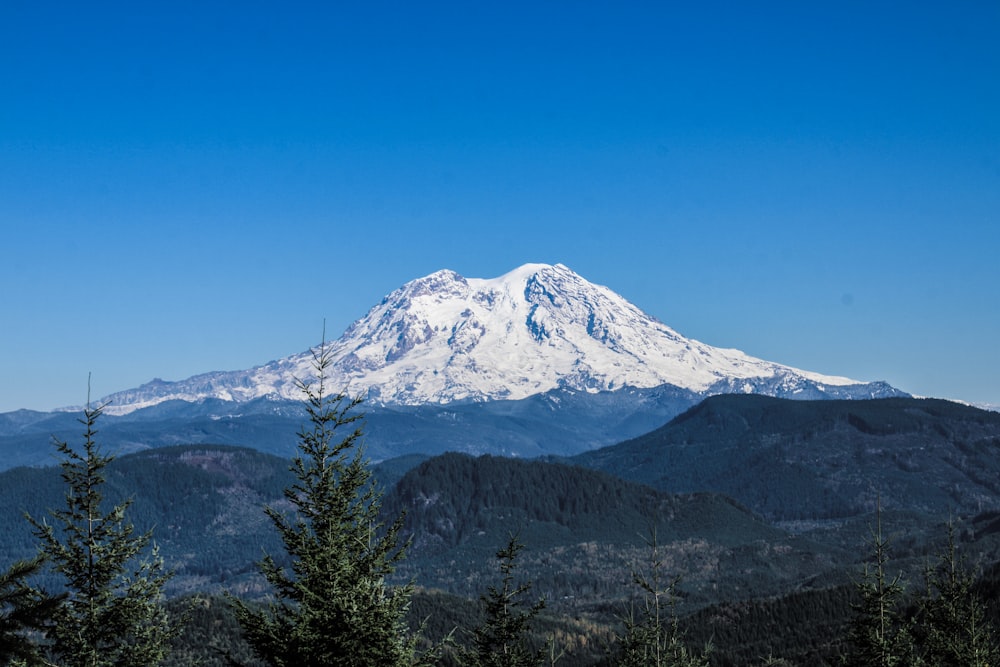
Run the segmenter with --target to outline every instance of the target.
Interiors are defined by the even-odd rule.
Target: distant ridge
[[[941,517],[1000,510],[1000,414],[941,399],[892,398],[868,401],[791,401],[762,396],[722,395],[710,397],[653,431],[618,444],[579,454],[569,461],[673,493],[704,491],[726,494],[770,520],[839,519],[874,512],[877,503],[884,509],[918,511]]]
[[[333,355],[330,385],[383,405],[419,405],[520,399],[558,389],[592,392],[669,385],[701,394],[750,393],[799,398],[870,398],[904,394],[884,383],[864,383],[842,377],[826,376],[751,357],[738,350],[717,348],[684,337],[606,287],[592,284],[563,265],[527,264],[495,279],[471,279],[445,269],[408,283],[388,295],[330,345]],[[206,373],[173,383],[156,379],[137,388],[109,395],[109,414],[123,414],[174,399],[191,402],[213,399],[244,402],[264,397],[300,399],[294,377],[310,378],[312,355],[307,351],[247,370]]]

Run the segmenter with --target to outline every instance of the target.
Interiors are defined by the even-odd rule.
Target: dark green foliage
[[[478,457],[451,453],[429,459],[406,474],[386,500],[385,508],[391,513],[407,512],[406,530],[414,535],[414,550],[433,552],[462,544],[472,538],[494,545],[503,540],[522,523],[519,533],[535,550],[578,540],[575,536],[586,535],[590,540],[640,543],[653,516],[670,516],[663,529],[666,540],[712,535],[712,539],[728,545],[784,536],[783,532],[766,524],[726,497],[709,494],[671,495],[597,471],[555,462],[527,461],[487,455]],[[487,548],[491,556],[496,546]],[[482,530],[489,532],[479,540]]]
[[[164,569],[155,546],[150,549],[152,532],[137,534],[126,516],[130,500],[104,510],[102,488],[105,482],[105,469],[112,457],[101,454],[95,441],[95,425],[103,409],[87,407],[81,422],[86,427],[82,452],[75,451],[64,442],[55,442],[62,457],[62,476],[66,486],[66,509],[49,511],[56,525],[29,518],[40,544],[40,551],[53,571],[60,576],[69,595],[52,614],[53,624],[46,628],[47,651],[66,667],[137,667],[157,664],[165,656],[169,642],[178,632],[178,626],[169,619],[161,603],[163,586],[170,576]]]
[[[439,667],[457,667],[464,664],[460,655],[465,646],[458,645],[456,638],[469,642],[476,627],[480,627],[487,621],[482,600],[474,600],[435,590],[426,590],[418,588],[411,599],[411,607],[409,613],[411,627],[421,626],[427,644],[444,644],[443,656],[435,664]],[[589,667],[598,663],[605,654],[605,648],[610,640],[612,629],[606,622],[587,617],[577,617],[556,613],[548,607],[532,618],[526,634],[527,646],[543,648],[545,665],[552,664],[554,658],[560,667]]]
[[[923,662],[932,667],[945,667],[958,666],[983,667],[1000,664],[1000,651],[997,646],[992,625],[987,619],[985,605],[974,589],[974,578],[957,554],[953,527],[949,526],[947,547],[935,567],[929,568],[925,575],[926,590],[919,602],[916,632],[922,647]]]
[[[168,564],[177,572],[169,587],[170,594],[218,593],[225,589],[247,591],[259,586],[259,575],[254,566],[262,551],[274,552],[282,546],[259,507],[278,501],[294,477],[289,473],[287,460],[246,449],[217,446],[186,446],[164,448],[122,457],[109,468],[109,484],[125,496],[141,492],[142,502],[134,505],[136,525],[157,526],[157,541]]]
[[[852,614],[852,606],[859,600],[855,586],[844,585],[830,588],[795,592],[781,597],[744,601],[731,601],[708,607],[681,619],[681,628],[693,646],[712,644],[712,665],[718,667],[736,667],[764,663],[769,658],[783,658],[796,665],[828,665],[839,664],[845,636]]]
[[[871,561],[865,565],[861,579],[857,584],[860,600],[854,607],[854,616],[850,624],[848,664],[854,667],[903,667],[914,664],[916,660],[916,650],[911,632],[912,624],[902,613],[904,587],[899,574],[893,577],[888,574],[889,550],[889,540],[883,536],[881,526],[881,513],[877,512],[876,527],[872,532]]]
[[[532,547],[518,555],[518,569],[550,603],[547,610],[534,618],[527,643],[538,648],[553,634],[566,652],[559,667],[589,666],[603,655],[629,587],[629,564],[645,556],[642,535],[652,519],[663,518],[661,537],[666,571],[684,573],[683,583],[673,590],[690,616],[677,617],[677,630],[692,648],[712,642],[712,666],[758,665],[785,657],[792,664],[836,664],[845,649],[852,604],[862,605],[860,589],[839,586],[858,559],[857,546],[870,530],[865,515],[780,525],[798,532],[798,538],[766,524],[733,501],[714,494],[672,495],[599,472],[548,462],[449,454],[423,461],[416,456],[389,462],[375,474],[401,480],[397,489],[386,484],[380,536],[406,511],[406,524],[396,544],[414,540],[388,582],[415,582],[449,591],[421,591],[410,598],[406,626],[436,641],[452,633],[461,638],[486,619],[477,612],[475,597],[495,580],[495,546],[515,531]],[[723,398],[679,422],[690,442],[669,444],[688,451],[695,469],[672,469],[671,475],[732,483],[716,460],[695,456],[713,451],[711,438],[732,457],[747,488],[761,490],[759,474],[782,518],[792,516],[789,498],[811,504],[816,481],[840,484],[830,497],[862,509],[872,492],[850,482],[876,469],[896,478],[896,509],[883,513],[883,523],[894,525],[891,568],[914,582],[935,550],[926,534],[938,534],[942,516],[926,511],[943,497],[968,497],[972,488],[987,511],[974,518],[956,517],[956,547],[976,562],[994,562],[1000,553],[1000,514],[995,510],[989,456],[1000,442],[979,437],[993,427],[992,417],[962,406],[931,401],[852,403],[791,404],[793,432],[779,429],[787,402],[743,396],[765,408],[756,416],[735,408],[743,402]],[[261,614],[273,608],[257,600],[263,580],[253,564],[263,550],[292,577],[297,574],[278,533],[259,509],[264,503],[297,517],[283,490],[301,482],[281,459],[241,449],[203,445],[154,449],[117,458],[106,466],[105,498],[112,501],[135,496],[127,514],[140,533],[152,526],[168,566],[179,573],[169,583],[169,594],[230,589]],[[25,509],[36,516],[61,502],[58,470],[19,469],[0,473],[0,553],[12,560],[31,555],[34,541],[20,517]],[[196,625],[174,643],[166,665],[225,665],[226,653],[243,664],[258,666],[234,619],[216,600],[193,611]],[[938,613],[914,597],[900,596],[896,614],[928,662]],[[986,611],[984,630],[1000,619],[1000,567],[986,567],[984,578],[969,586]],[[961,479],[943,476],[940,484],[925,483],[936,468],[921,469],[933,456],[946,457]],[[948,572],[936,566],[938,583],[931,582],[926,599],[947,608]],[[637,470],[685,460],[656,450],[633,462]],[[917,475],[926,492],[910,499],[898,490],[906,475]],[[819,473],[811,466],[829,454],[844,466]],[[55,591],[56,576],[44,574],[32,584]],[[770,469],[774,457],[796,466]],[[442,667],[456,664],[454,652],[441,660]]]
[[[796,665],[840,665],[847,656],[852,623],[856,623],[858,610],[862,601],[860,587],[845,585],[827,589],[797,592],[774,599],[724,603],[701,610],[681,622],[693,640],[713,641],[713,665],[720,667],[737,667],[761,662],[764,656],[779,656]],[[961,565],[963,559],[956,557],[955,586],[951,585],[952,552],[949,547],[939,557],[928,579],[932,583],[915,599],[903,599],[896,609],[899,624],[910,629],[917,650],[908,652],[913,665],[982,665],[971,650],[973,646],[982,646],[982,655],[988,655],[1000,616],[1000,563],[987,568],[982,578],[975,580]],[[954,651],[945,658],[934,648],[935,638],[951,644]],[[969,638],[972,629],[979,635],[978,639]],[[928,608],[940,605],[934,613]],[[991,658],[988,664],[1000,664]],[[942,604],[950,597],[954,602]]]
[[[493,554],[512,531],[532,547],[521,563],[554,611],[584,611],[600,606],[617,611],[618,602],[628,593],[630,578],[628,563],[636,561],[647,548],[643,537],[652,523],[660,526],[662,554],[670,570],[687,573],[680,594],[689,598],[691,606],[718,601],[722,595],[729,599],[778,594],[787,584],[834,568],[830,555],[817,552],[817,546],[768,525],[731,500],[713,494],[670,495],[593,470],[558,463],[448,454],[430,459],[408,473],[384,499],[388,517],[406,511],[406,532],[414,540],[399,573],[424,585],[438,587],[466,597],[477,596],[492,579]]]
[[[481,596],[485,620],[472,633],[472,647],[464,652],[463,663],[471,667],[530,667],[542,664],[544,649],[531,647],[529,639],[532,621],[545,606],[544,598],[530,604],[524,599],[531,589],[531,582],[515,584],[513,572],[517,564],[517,559],[524,546],[515,535],[511,535],[506,545],[496,553],[501,575],[501,586],[490,585],[487,593]]]
[[[888,541],[881,534],[881,516],[879,512],[872,544],[872,563],[866,567],[862,581],[857,585],[861,600],[856,606],[849,636],[851,647],[847,664],[860,666],[925,665],[936,667],[968,666],[981,667],[997,663],[1000,654],[994,638],[994,630],[986,606],[975,591],[974,579],[957,555],[954,527],[949,525],[946,551],[939,556],[936,566],[925,571],[925,590],[921,597],[907,608],[902,605],[903,588],[899,574],[890,579],[887,573]]]
[[[551,524],[539,534],[524,535],[535,549],[561,542],[562,536],[586,531],[596,537],[601,531],[616,536],[623,534],[633,535],[645,525],[645,516],[671,500],[665,494],[597,472],[566,465],[489,456],[474,457],[451,453],[429,459],[403,477],[385,503],[390,512],[407,511],[407,531],[414,534],[416,549],[429,550],[456,546],[472,534],[477,533],[494,517],[503,517],[509,522]],[[504,541],[513,528],[508,525],[489,537],[493,546]]]
[[[624,631],[618,638],[613,662],[621,667],[708,667],[710,651],[708,647],[700,654],[689,649],[680,627],[676,608],[678,577],[665,580],[664,563],[658,550],[657,537],[654,529],[649,541],[649,564],[645,572],[637,571],[633,573],[633,581],[641,592],[641,602],[638,609],[632,604],[623,619]]]
[[[185,614],[189,619],[182,631],[171,643],[171,650],[161,667],[233,667],[234,663],[242,667],[265,667],[265,663],[256,658],[252,649],[246,641],[228,600],[220,596],[186,596],[169,601],[167,605],[168,611],[173,614]]]
[[[244,637],[231,604],[221,596],[187,596],[167,602],[170,613],[187,611],[191,620],[172,644],[172,650],[163,663],[162,667],[233,667],[230,659],[242,667],[264,667],[265,663],[256,658]],[[476,626],[483,622],[480,601],[455,596],[439,591],[417,589],[413,593],[407,619],[410,627],[422,627],[421,646],[425,648],[441,644],[449,637],[468,637]],[[576,619],[549,615],[544,611],[534,618],[528,641],[531,646],[545,646],[553,636],[560,647],[573,647],[558,662],[558,667],[588,667],[595,664],[602,655],[607,633],[603,626]],[[434,663],[438,667],[459,667],[456,644],[450,641],[444,655]]]
[[[63,598],[50,596],[27,584],[27,580],[38,572],[42,562],[39,557],[32,560],[15,562],[8,570],[0,574],[0,664],[6,665],[18,660],[31,665],[36,664],[39,659],[37,648],[27,635],[30,631],[39,632],[47,627]]]
[[[578,455],[570,461],[674,493],[720,492],[772,520],[824,520],[870,514],[877,500],[873,489],[880,489],[883,507],[944,515],[957,510],[970,513],[1000,508],[1000,414],[938,399],[894,398],[858,401],[798,401],[751,395],[721,395],[708,398],[658,430],[620,444]]]
[[[117,457],[105,467],[105,499],[115,502],[134,497],[127,513],[139,533],[156,527],[156,542],[168,568],[175,573],[164,589],[169,596],[194,592],[217,593],[224,588],[247,590],[259,577],[254,566],[262,551],[275,552],[281,544],[259,507],[278,501],[293,479],[286,460],[251,450],[224,446],[205,445],[168,447]],[[40,516],[63,502],[63,483],[57,467],[41,469],[21,468],[0,472],[0,552],[14,558],[29,558],[37,551],[36,540],[22,514]],[[52,589],[60,583],[51,573],[43,573],[39,580],[42,585]]]
[[[271,588],[275,599],[262,610],[234,597],[235,614],[255,652],[267,663],[281,667],[407,665],[414,661],[416,639],[408,632],[405,617],[412,586],[389,587],[385,580],[405,553],[397,540],[402,517],[385,526],[379,519],[380,496],[359,446],[358,414],[351,414],[360,401],[328,393],[325,384],[330,355],[325,343],[313,354],[317,377],[313,384],[299,383],[306,397],[309,427],[299,432],[299,453],[291,463],[296,482],[285,490],[285,499],[294,512],[290,516],[271,506],[264,509],[282,539],[289,563],[286,567],[267,555],[259,566]]]

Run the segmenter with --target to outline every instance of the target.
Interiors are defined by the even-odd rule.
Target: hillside
[[[211,592],[227,588],[237,592],[253,590],[257,578],[254,563],[266,552],[277,552],[281,546],[261,509],[265,503],[282,505],[282,490],[291,482],[287,461],[247,449],[213,446],[176,446],[119,457],[108,466],[104,500],[109,504],[133,499],[128,517],[140,532],[153,528],[155,540],[168,566],[177,572],[167,587],[171,595],[194,591]],[[23,516],[26,512],[39,519],[47,516],[47,509],[63,507],[65,490],[58,467],[40,468],[17,468],[0,473],[0,552],[5,562],[32,555],[37,545]]]
[[[709,398],[653,432],[613,446],[578,455],[569,461],[674,493],[701,491],[725,494],[771,520],[839,519],[872,513],[879,497],[883,508],[939,517],[955,513],[970,515],[1000,507],[1000,415],[944,400],[893,398],[864,401],[793,401],[753,395],[722,395]]]
[[[718,645],[718,664],[742,664],[770,650],[807,660],[834,650],[849,611],[842,587],[859,571],[870,514],[827,526],[839,540],[812,540],[780,530],[726,497],[711,493],[669,494],[598,471],[557,463],[451,453],[423,460],[419,457],[389,461],[373,470],[389,486],[384,505],[388,519],[406,510],[406,532],[414,541],[396,576],[401,581],[414,580],[420,588],[414,609],[433,614],[434,631],[442,635],[455,626],[454,615],[470,616],[474,601],[497,577],[495,551],[513,531],[527,544],[517,571],[520,579],[534,581],[534,592],[547,598],[549,607],[543,624],[575,649],[567,665],[592,664],[601,654],[590,642],[606,637],[636,592],[631,573],[647,569],[652,555],[647,539],[655,526],[658,557],[667,576],[681,576],[679,614],[699,613],[684,622],[693,641],[713,640]],[[134,499],[130,517],[140,530],[152,527],[166,563],[177,571],[168,591],[171,596],[217,594],[226,590],[254,598],[261,592],[254,564],[264,552],[280,556],[282,549],[261,509],[264,504],[283,507],[282,490],[291,482],[287,460],[246,449],[203,445],[168,447],[119,457],[108,467],[108,500]],[[35,546],[22,511],[38,516],[63,502],[58,468],[18,468],[0,473],[0,553],[6,561],[31,554]],[[942,526],[905,510],[886,511],[882,521],[893,538],[893,571],[903,571],[911,585],[917,585],[920,569],[940,547]],[[956,525],[962,551],[975,565],[1000,562],[1000,512],[988,512]],[[227,626],[215,638],[224,644],[237,641],[231,617],[218,600],[197,613]],[[803,634],[799,626],[820,623],[821,631]],[[923,532],[910,530],[907,522],[920,520]],[[198,629],[187,640],[198,650]],[[995,566],[987,582],[995,589]]]
[[[772,594],[807,582],[844,560],[845,553],[821,547],[773,528],[728,499],[713,494],[670,495],[596,471],[554,463],[450,454],[425,460],[404,474],[383,499],[387,518],[407,511],[406,531],[414,541],[398,577],[467,597],[477,597],[494,573],[493,553],[515,531],[528,546],[524,566],[526,575],[538,580],[539,590],[567,606],[593,609],[622,599],[630,590],[631,572],[649,557],[646,541],[653,527],[669,570],[684,575],[683,591],[695,603]],[[281,554],[281,546],[261,508],[266,504],[283,508],[282,491],[291,481],[287,460],[246,449],[217,446],[174,446],[119,457],[108,467],[107,501],[135,500],[129,516],[139,530],[153,529],[166,563],[178,573],[170,585],[170,594],[227,589],[253,595],[259,582],[254,565],[264,553]],[[11,560],[32,554],[35,544],[22,512],[38,517],[63,503],[63,486],[57,468],[19,468],[0,473],[1,553]],[[390,480],[415,461],[387,462],[385,479]]]
[[[400,574],[465,597],[478,595],[491,573],[493,552],[514,532],[527,544],[524,568],[537,582],[538,589],[561,606],[585,611],[604,608],[631,592],[631,573],[649,559],[648,539],[653,528],[666,569],[683,577],[681,588],[693,605],[725,598],[745,598],[771,594],[804,585],[849,557],[844,551],[823,548],[774,528],[725,497],[711,494],[671,495],[594,471],[555,463],[448,454],[425,461],[402,478],[383,506],[389,515],[407,511],[406,530],[414,542]]]

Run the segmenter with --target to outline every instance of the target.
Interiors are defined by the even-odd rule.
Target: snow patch
[[[523,398],[559,387],[588,392],[608,391],[625,387],[651,387],[670,384],[700,393],[728,385],[728,391],[754,392],[778,383],[768,391],[802,391],[805,385],[825,391],[858,383],[847,378],[821,375],[750,357],[739,350],[713,347],[684,337],[608,288],[587,281],[564,265],[526,264],[493,279],[467,278],[446,269],[412,281],[388,295],[329,346],[333,361],[327,385],[380,403],[408,405]],[[240,402],[267,396],[295,399],[302,398],[294,379],[313,376],[311,350],[247,370],[209,373],[176,382],[157,381],[110,396],[109,414],[121,414],[172,399],[196,402],[210,397]]]

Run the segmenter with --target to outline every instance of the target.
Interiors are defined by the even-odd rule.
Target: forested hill
[[[414,542],[399,565],[395,581],[414,581],[424,592],[419,601],[439,600],[426,613],[447,633],[455,614],[469,615],[480,595],[499,580],[495,553],[513,532],[527,545],[519,557],[516,580],[533,582],[532,595],[544,596],[560,632],[581,647],[604,636],[636,592],[632,574],[658,561],[665,577],[680,576],[678,611],[682,616],[703,608],[706,612],[685,622],[693,639],[714,641],[723,664],[742,664],[774,650],[791,657],[829,650],[841,636],[851,608],[837,587],[861,571],[859,560],[867,557],[863,536],[852,530],[851,544],[817,543],[776,528],[732,500],[714,493],[670,494],[598,471],[552,462],[447,454],[420,462],[387,487],[383,507],[387,521],[406,511],[406,532]],[[289,508],[281,493],[293,482],[288,460],[241,448],[200,445],[162,448],[119,457],[107,467],[106,500],[134,499],[127,515],[139,530],[151,529],[168,567],[176,572],[167,591],[171,597],[187,593],[201,596],[227,591],[255,599],[263,593],[255,564],[267,552],[281,561],[282,545],[261,507]],[[65,486],[56,467],[42,469],[20,468],[0,473],[0,552],[8,562],[34,553],[36,546],[22,512],[39,517],[64,502]],[[991,564],[1000,559],[1000,513],[987,513],[956,525],[960,548],[973,562]],[[912,584],[936,547],[913,540],[910,532],[893,543],[892,570],[908,572]],[[410,459],[375,468],[388,481],[417,461]],[[882,521],[887,531],[900,534],[899,512],[887,512]],[[213,632],[234,634],[221,626],[232,618],[217,615]],[[724,412],[716,423],[739,423]],[[655,530],[656,552],[648,544]],[[938,545],[942,532],[932,525]],[[854,522],[867,525],[870,515]]]
[[[162,448],[115,458],[106,470],[105,506],[131,499],[127,517],[139,531],[154,530],[154,538],[167,564],[177,574],[169,583],[170,594],[192,591],[245,590],[256,578],[255,562],[266,552],[277,553],[281,544],[261,508],[266,504],[281,504],[283,489],[292,482],[287,460],[247,449],[206,445]],[[38,546],[23,513],[42,520],[50,509],[64,509],[66,488],[58,467],[18,468],[0,472],[0,553],[8,561],[33,555]]]
[[[153,529],[155,540],[168,565],[177,573],[168,586],[171,594],[187,591],[244,590],[256,580],[256,562],[266,553],[280,555],[281,542],[263,511],[264,505],[287,508],[282,492],[294,482],[289,460],[250,449],[221,445],[181,445],[148,450],[116,457],[107,468],[104,492],[106,507],[131,499],[127,517],[139,531]],[[25,512],[38,519],[47,518],[49,510],[64,508],[66,488],[57,465],[41,468],[20,467],[0,472],[0,553],[5,561],[33,556],[38,545],[24,516]],[[381,482],[391,484],[403,473],[398,470],[414,465],[407,459],[388,461],[374,470]]]
[[[769,526],[731,500],[714,494],[670,495],[596,471],[547,462],[447,454],[424,461],[386,491],[383,508],[389,520],[406,510],[407,532],[415,541],[400,566],[399,578],[476,599],[496,575],[494,554],[511,533],[518,533],[527,546],[523,564],[525,577],[537,580],[540,592],[559,604],[591,607],[618,603],[632,591],[631,572],[648,559],[647,540],[655,528],[660,553],[671,572],[684,572],[683,594],[700,603],[778,593],[842,564],[845,555],[814,545]],[[242,448],[200,445],[161,448],[119,457],[107,467],[106,501],[134,500],[127,514],[138,530],[151,529],[168,567],[176,571],[168,593],[233,591],[254,596],[258,582],[255,564],[266,552],[281,558],[281,543],[263,511],[264,504],[287,509],[282,492],[293,482],[287,460]],[[37,544],[22,513],[41,518],[64,503],[65,489],[57,467],[14,469],[0,473],[0,552],[9,560],[33,555]],[[399,472],[380,465],[387,480]]]
[[[895,398],[860,401],[795,401],[751,395],[721,395],[707,399],[651,433],[616,445],[571,457],[570,461],[672,492],[708,491],[726,494],[771,519],[808,519],[847,517],[871,512],[880,496],[883,507],[938,515],[953,512],[971,514],[1000,507],[1000,414],[944,400]]]
[[[682,589],[696,601],[708,602],[723,596],[736,598],[774,594],[827,570],[846,557],[775,529],[729,499],[715,494],[670,495],[593,470],[555,463],[447,453],[424,462],[405,475],[382,505],[388,517],[406,511],[406,531],[414,540],[400,573],[427,585],[474,597],[495,574],[493,552],[514,532],[528,545],[523,564],[543,592],[556,601],[577,598],[577,604],[597,605],[620,599],[631,590],[631,573],[650,557],[647,541],[655,529],[660,555],[669,571],[685,573]]]
[[[567,536],[576,535],[627,543],[640,541],[654,523],[660,523],[660,538],[667,541],[701,536],[726,545],[750,539],[773,539],[781,534],[726,498],[711,494],[671,495],[597,471],[556,463],[450,453],[429,459],[402,477],[384,504],[389,515],[407,511],[407,529],[415,535],[417,550],[454,546],[488,528],[502,540],[509,530],[521,530],[527,542],[540,547],[560,542]]]

